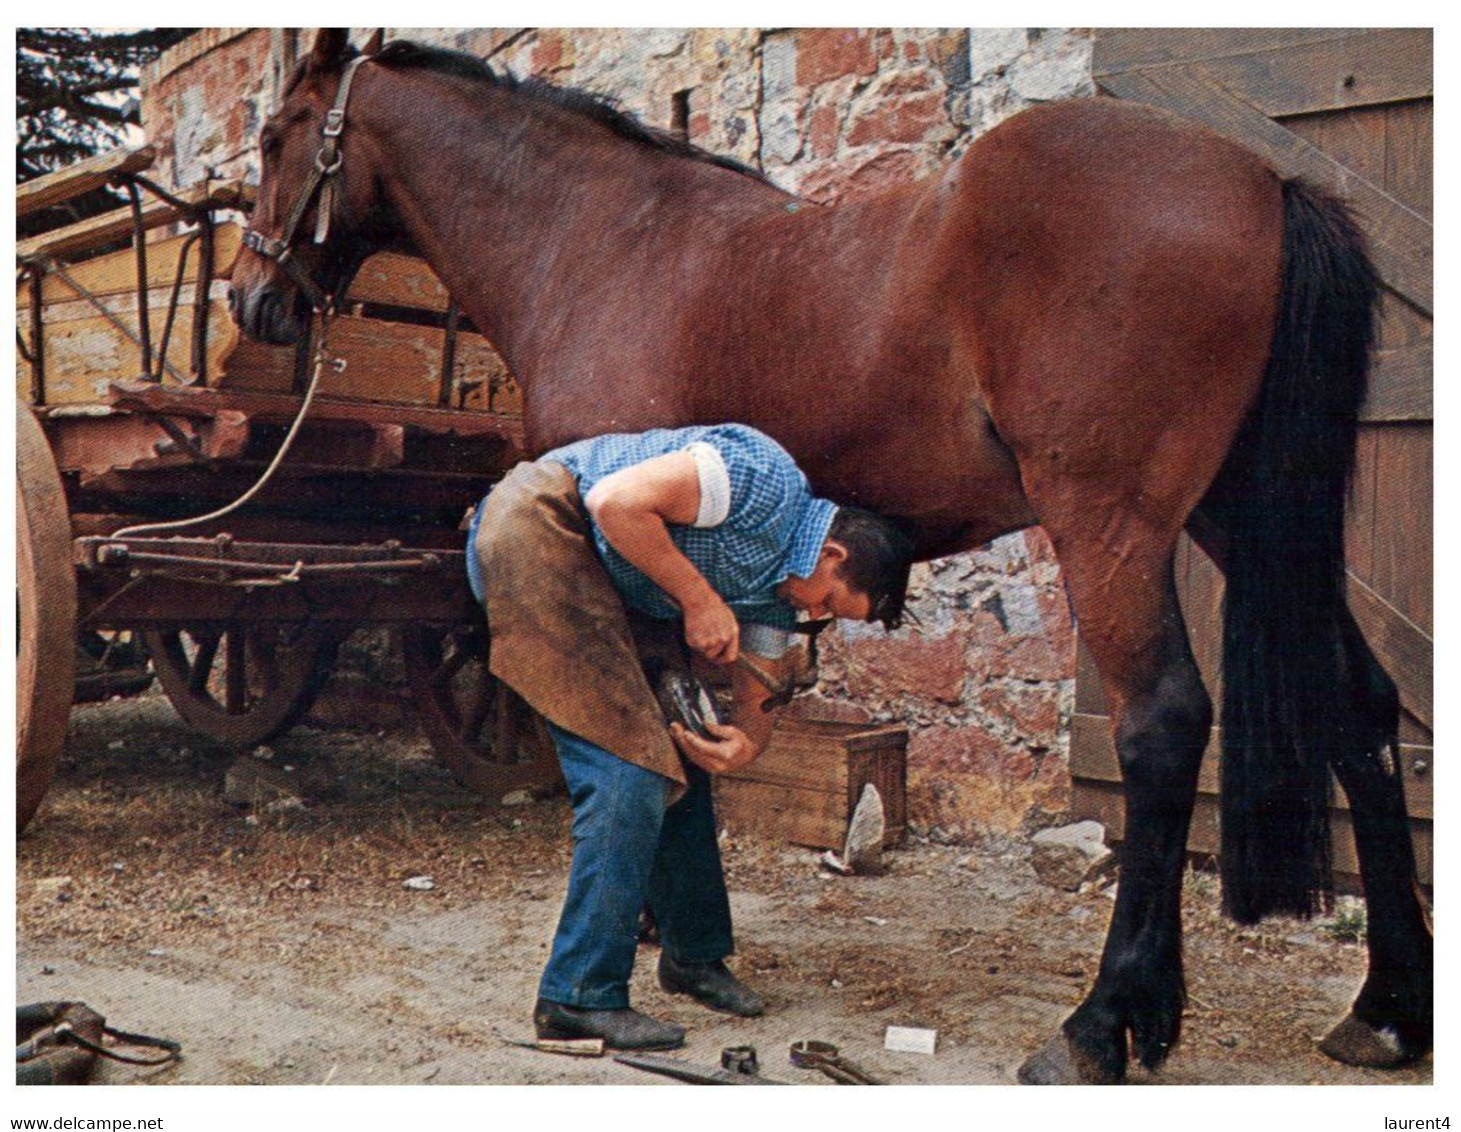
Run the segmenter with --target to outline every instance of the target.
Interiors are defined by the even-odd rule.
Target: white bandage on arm
[[[712,445],[703,441],[697,441],[687,446],[685,450],[691,454],[696,463],[700,490],[700,500],[698,512],[693,525],[698,528],[713,528],[724,522],[729,513],[731,498],[730,480],[724,460],[719,451]]]

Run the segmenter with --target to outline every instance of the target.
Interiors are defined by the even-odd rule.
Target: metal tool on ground
[[[708,1085],[785,1085],[790,1083],[761,1077],[755,1048],[751,1046],[732,1046],[721,1050],[721,1068],[704,1068],[677,1058],[650,1055],[624,1054],[615,1056],[614,1061],[631,1067],[666,1076],[691,1084]]]
[[[856,1085],[878,1085],[885,1084],[854,1063],[843,1058],[835,1044],[813,1040],[793,1042],[790,1048],[790,1059],[792,1064],[800,1068],[818,1070],[839,1084]]]
[[[723,1047],[721,1054],[721,1067],[727,1071],[749,1075],[759,1075],[760,1068],[756,1048],[751,1045]]]
[[[551,1053],[583,1057],[602,1057],[605,1052],[605,1044],[603,1038],[543,1039],[518,1039],[502,1037],[504,1044]]]

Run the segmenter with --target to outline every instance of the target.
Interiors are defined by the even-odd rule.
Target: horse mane
[[[507,72],[495,72],[484,60],[471,54],[422,44],[408,40],[392,40],[373,57],[375,62],[388,68],[421,69],[488,85],[564,109],[604,126],[619,137],[674,156],[722,167],[764,183],[772,183],[762,173],[734,159],[709,152],[676,135],[647,125],[619,106],[615,98],[576,88],[558,86],[537,77],[519,79]]]

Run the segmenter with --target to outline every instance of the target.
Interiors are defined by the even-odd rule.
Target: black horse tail
[[[1281,298],[1262,390],[1235,443],[1208,512],[1227,537],[1223,664],[1221,857],[1225,912],[1247,924],[1273,912],[1307,916],[1328,907],[1332,893],[1329,844],[1329,757],[1362,729],[1345,689],[1346,593],[1344,511],[1353,464],[1359,411],[1366,394],[1379,282],[1359,227],[1342,202],[1297,180],[1283,183],[1284,224]]]

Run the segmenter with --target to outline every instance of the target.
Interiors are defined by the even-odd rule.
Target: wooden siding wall
[[[1368,235],[1385,285],[1380,338],[1370,397],[1364,412],[1347,531],[1351,605],[1373,649],[1402,690],[1402,767],[1422,881],[1432,882],[1433,752],[1431,235],[1432,231],[1432,43],[1430,30],[1294,29],[1112,30],[1097,33],[1094,74],[1103,94],[1156,104],[1206,123],[1258,152],[1286,176],[1300,175],[1338,192],[1352,203]],[[1119,774],[1104,697],[1095,668],[1082,650],[1078,667],[1071,747],[1074,810],[1105,822],[1115,838],[1122,834]],[[1176,565],[1180,597],[1199,666],[1216,703],[1221,697],[1221,575],[1203,553],[1184,538]],[[1217,852],[1217,730],[1207,753],[1189,848],[1198,853]],[[1353,884],[1357,870],[1346,800],[1335,787],[1335,861],[1343,881]]]

